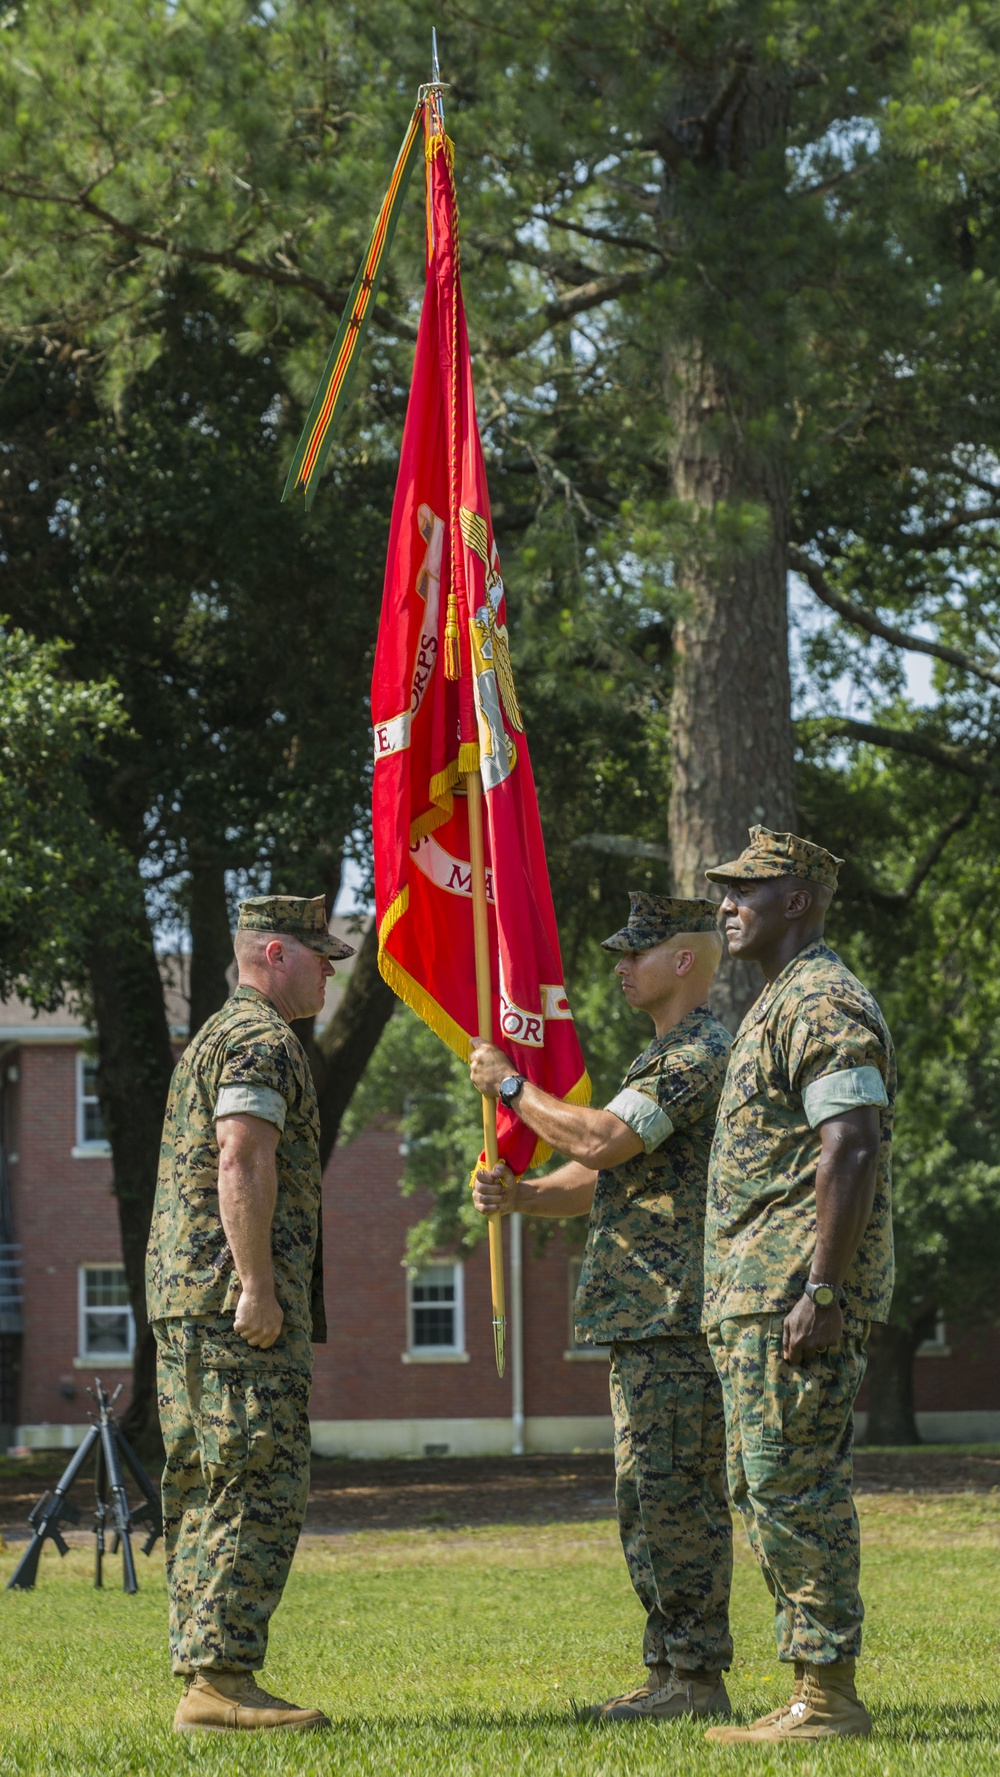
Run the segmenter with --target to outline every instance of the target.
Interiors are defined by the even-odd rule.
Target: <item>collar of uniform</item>
[[[235,999],[254,1002],[272,1012],[277,1017],[281,1020],[281,1014],[266,994],[262,991],[248,984],[239,984],[236,989],[233,996]]]
[[[757,1002],[750,1008],[740,1026],[738,1036],[759,1024],[772,1009],[776,1001],[790,984],[801,965],[821,955],[835,957],[834,953],[822,938],[808,945],[794,956],[765,988]]]
[[[710,1012],[710,1008],[706,1003],[693,1009],[686,1014],[661,1037],[654,1037],[644,1050],[630,1065],[626,1076],[626,1080],[674,1044],[679,1034],[685,1032],[685,1027],[695,1020],[699,1020]]]

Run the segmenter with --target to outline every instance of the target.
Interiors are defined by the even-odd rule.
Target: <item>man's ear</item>
[[[680,949],[676,954],[676,973],[681,979],[689,973],[696,960],[695,952],[689,949]]]
[[[814,897],[808,886],[803,885],[790,890],[786,898],[786,917],[790,919],[798,919],[807,915],[814,905]]]
[[[264,949],[264,957],[270,966],[277,967],[284,959],[285,954],[281,938],[274,938],[267,943]]]

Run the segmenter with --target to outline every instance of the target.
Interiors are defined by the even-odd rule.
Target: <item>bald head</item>
[[[289,935],[250,929],[237,929],[233,941],[238,967],[240,986],[253,988],[265,995],[288,1021],[314,1016],[323,1009],[326,980],[336,972],[329,956]]]
[[[241,929],[236,931],[233,938],[234,952],[241,974],[245,965],[253,966],[266,962],[265,953],[271,934]]]
[[[678,934],[665,941],[662,948],[677,962],[679,978],[698,982],[707,991],[718,969],[723,953],[723,944],[720,932],[703,932]]]
[[[662,1036],[697,1006],[704,1004],[722,955],[722,940],[716,931],[675,934],[646,949],[622,952],[615,969],[629,1005],[650,1015],[653,1019],[657,1035]]]

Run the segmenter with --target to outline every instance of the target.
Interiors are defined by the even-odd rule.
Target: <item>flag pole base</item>
[[[506,1355],[506,1318],[496,1318],[492,1321],[494,1340],[495,1358],[498,1377],[503,1378],[505,1373]]]

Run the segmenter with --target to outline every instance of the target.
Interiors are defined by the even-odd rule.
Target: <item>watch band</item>
[[[514,1109],[514,1100],[519,1096],[525,1082],[525,1076],[517,1075],[512,1075],[505,1078],[501,1083],[499,1091],[500,1100],[507,1108]]]
[[[829,1306],[837,1301],[842,1308],[846,1300],[845,1294],[842,1288],[825,1282],[808,1280],[804,1287],[804,1291],[817,1306],[822,1307]],[[824,1299],[818,1300],[821,1293]]]

